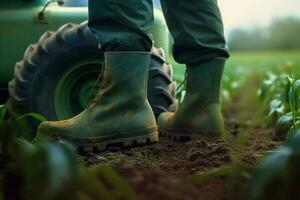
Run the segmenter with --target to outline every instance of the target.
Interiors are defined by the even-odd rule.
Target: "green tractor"
[[[98,77],[103,67],[103,59],[104,53],[98,46],[96,39],[87,26],[88,10],[88,0],[9,0],[0,2],[0,84],[0,105],[9,98],[9,107],[16,113],[35,112],[41,114],[50,120],[59,120],[71,117],[83,110],[98,90],[102,76]],[[176,84],[173,80],[172,66],[167,63],[174,63],[171,52],[172,41],[158,3],[154,0],[155,10],[155,21],[151,30],[155,41],[152,53],[152,59],[149,72],[148,93],[148,98],[156,117],[162,112],[176,110],[177,102],[175,98]]]

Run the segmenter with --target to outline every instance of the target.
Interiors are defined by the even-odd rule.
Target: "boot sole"
[[[76,145],[78,149],[76,149],[80,152],[99,152],[107,150],[119,150],[128,147],[130,148],[139,146],[140,145],[155,143],[159,141],[158,132],[156,132],[146,136],[139,136],[128,138],[99,143],[82,145]]]
[[[167,137],[168,139],[177,141],[181,141],[183,142],[192,140],[197,139],[205,138],[206,139],[220,139],[223,137],[224,133],[219,133],[218,131],[212,130],[200,130],[202,131],[196,130],[198,131],[184,129],[180,130],[171,130],[173,131],[162,129],[164,128],[160,128],[159,131],[159,135],[163,137]]]
[[[152,132],[145,135],[142,135],[118,139],[98,142],[92,142],[88,139],[80,139],[65,137],[61,137],[60,140],[65,140],[69,142],[75,146],[77,151],[81,153],[96,152],[101,152],[107,150],[120,150],[124,148],[130,148],[135,147],[140,145],[151,144],[155,143],[159,141],[158,131],[152,131]],[[148,131],[150,130],[146,130],[144,131]]]

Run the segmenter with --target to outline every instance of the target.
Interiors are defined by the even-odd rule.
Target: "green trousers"
[[[224,36],[222,20],[219,9],[217,4],[217,0],[161,0],[163,10],[168,27],[174,40],[173,53],[175,60],[180,63],[191,64],[206,62],[217,57],[227,58],[229,55]],[[89,26],[96,36],[102,48],[106,51],[150,51],[153,43],[149,30],[153,22],[153,5],[152,0],[89,0]]]

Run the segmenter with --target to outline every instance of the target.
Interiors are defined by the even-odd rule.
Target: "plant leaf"
[[[273,99],[270,104],[269,114],[268,114],[272,123],[275,123],[282,114],[283,116],[285,109],[285,107],[282,101],[278,99]]]
[[[298,131],[299,133],[300,127],[300,121],[296,121],[295,125],[292,126],[289,130],[286,137],[286,141],[288,141],[294,137],[297,133]]]
[[[299,109],[300,93],[300,80],[298,80],[294,82],[294,96],[295,100],[294,98],[295,104],[295,110],[298,110]]]
[[[3,120],[6,114],[7,110],[8,109],[4,106],[6,105],[0,105],[0,120]]]
[[[292,125],[293,121],[293,116],[292,112],[290,112],[288,113],[283,115],[277,120],[275,130],[276,128],[276,133],[280,135],[285,135],[289,130]]]
[[[46,121],[47,119],[41,115],[37,113],[28,113],[26,114],[25,114],[17,118],[17,120],[21,120],[22,119],[31,117],[36,120],[40,122]]]
[[[293,83],[294,85],[295,79],[289,76],[287,76],[287,78],[292,85]]]
[[[250,199],[272,199],[274,190],[278,185],[276,184],[276,180],[280,179],[280,178],[286,169],[287,163],[289,158],[292,153],[291,149],[287,147],[281,147],[277,152],[273,153],[264,159],[260,165],[255,171],[250,181]]]

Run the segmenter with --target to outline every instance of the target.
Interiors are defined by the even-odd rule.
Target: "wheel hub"
[[[54,96],[54,107],[56,115],[59,120],[66,119],[76,115],[82,111],[96,94],[99,88],[99,83],[95,84],[96,81],[101,69],[103,61],[99,60],[88,60],[79,63],[75,65],[66,71],[61,77],[58,81],[55,91]]]

